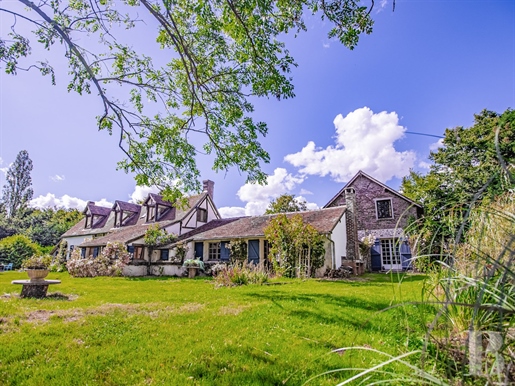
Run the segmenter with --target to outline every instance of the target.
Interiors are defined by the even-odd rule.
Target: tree
[[[307,11],[316,14],[333,25],[328,37],[337,38],[351,50],[355,47],[361,34],[372,32],[373,21],[371,15],[374,1],[367,7],[357,0],[258,0],[254,1],[212,0],[191,1],[187,0],[107,0],[41,1],[37,5],[29,0],[8,1],[0,11],[13,16],[11,31],[7,38],[0,38],[0,59],[9,75],[34,67],[56,83],[54,68],[46,61],[37,61],[27,65],[22,64],[31,53],[30,41],[25,31],[33,28],[37,40],[49,51],[57,42],[64,46],[71,79],[67,88],[78,93],[98,93],[104,107],[97,120],[99,128],[119,136],[119,145],[127,157],[118,164],[124,171],[135,172],[138,185],[157,185],[163,188],[163,195],[173,202],[184,193],[201,190],[196,159],[199,154],[214,154],[213,169],[218,171],[236,167],[246,174],[249,182],[266,182],[266,176],[261,170],[261,163],[269,161],[269,155],[260,145],[259,138],[267,133],[266,123],[254,121],[252,100],[256,97],[290,98],[295,95],[290,70],[297,64],[281,39],[288,33],[296,34],[307,29],[302,17]],[[149,33],[141,28],[157,24],[157,36],[150,39],[167,52],[155,59],[134,50],[126,30],[137,28],[140,37]],[[167,56],[173,59],[162,64],[162,58]],[[169,181],[179,181],[171,186]]]
[[[0,259],[5,263],[13,263],[14,268],[20,268],[22,261],[36,254],[42,253],[39,246],[31,241],[27,236],[21,235],[13,235],[0,240]]]
[[[289,276],[294,276],[298,277],[305,276],[311,277],[317,269],[323,265],[325,251],[323,238],[313,226],[305,223],[301,215],[286,216],[285,214],[280,214],[271,220],[269,224],[264,230],[265,237],[270,242],[270,248],[269,255],[273,256],[272,261],[275,270],[284,273]]]
[[[485,110],[475,116],[474,125],[468,128],[460,127],[446,130],[442,147],[430,154],[430,158],[434,163],[426,175],[412,171],[402,182],[402,190],[405,195],[424,205],[425,214],[421,226],[412,229],[422,233],[426,247],[431,248],[428,253],[441,253],[440,244],[454,245],[468,229],[468,218],[470,209],[478,205],[486,205],[507,191],[515,188],[515,111],[509,109],[501,114]]]
[[[276,199],[271,201],[266,209],[265,214],[285,213],[292,212],[307,211],[306,201],[301,201],[295,198],[295,195],[283,194]]]
[[[33,167],[32,162],[27,151],[23,150],[18,153],[14,163],[9,168],[6,174],[6,183],[3,188],[3,195],[2,200],[5,206],[7,217],[10,218],[16,217],[18,213],[26,209],[28,203],[33,197],[32,180],[30,174]]]

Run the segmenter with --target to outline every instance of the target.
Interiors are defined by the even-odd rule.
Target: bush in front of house
[[[123,268],[129,263],[130,255],[127,251],[125,244],[121,242],[116,241],[114,242],[109,242],[103,250],[100,255],[95,258],[92,257],[82,258],[79,249],[74,250],[69,261],[67,262],[66,266],[71,276],[76,277],[116,276],[122,276]]]
[[[212,267],[213,276],[216,287],[226,287],[253,284],[261,285],[269,281],[269,274],[261,267],[253,265],[241,265],[243,264],[225,265],[220,264]]]
[[[0,259],[4,264],[13,263],[13,267],[16,269],[20,268],[23,261],[34,255],[37,255],[41,253],[39,245],[33,242],[25,235],[13,235],[0,240]]]

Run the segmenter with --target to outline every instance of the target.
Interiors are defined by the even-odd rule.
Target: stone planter
[[[41,281],[49,274],[49,270],[45,269],[26,269],[26,271],[29,277],[31,282],[37,281]]]
[[[194,278],[197,274],[197,272],[199,268],[200,267],[190,266],[188,268],[188,278]]]

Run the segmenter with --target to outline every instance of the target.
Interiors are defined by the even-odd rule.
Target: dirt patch
[[[178,308],[178,310],[176,311],[180,312],[191,313],[199,311],[204,308],[204,305],[203,304],[195,303],[187,303]]]
[[[251,307],[248,306],[224,306],[219,309],[218,315],[237,315],[241,313],[247,309]]]

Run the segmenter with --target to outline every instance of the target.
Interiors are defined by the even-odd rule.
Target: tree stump
[[[25,298],[31,297],[32,298],[45,298],[47,293],[48,288],[48,284],[46,285],[23,285],[23,286],[20,297]]]

